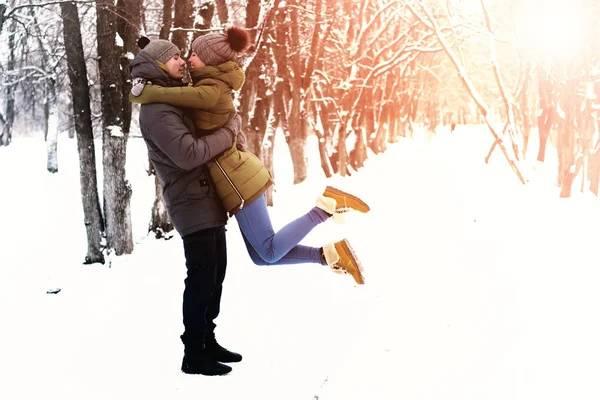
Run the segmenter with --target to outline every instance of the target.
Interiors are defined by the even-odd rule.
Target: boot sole
[[[204,371],[200,372],[199,370],[195,370],[186,368],[181,368],[181,372],[189,375],[193,375],[214,376],[221,376],[229,374],[232,371],[231,366],[229,370],[225,370],[221,372],[213,372],[215,371],[208,372]]]
[[[182,372],[187,375],[193,375],[212,376],[221,376],[229,374],[232,371],[229,371],[221,373],[208,373],[193,371],[186,371],[182,369],[181,372]]]
[[[343,249],[357,268],[358,275],[359,279],[358,284],[364,284],[365,280],[363,274],[363,268],[361,263],[347,239],[344,239],[340,242]]]
[[[226,375],[232,371],[232,367],[227,365],[221,364],[221,368],[218,370],[212,369],[208,370],[204,368],[199,367],[195,368],[189,365],[189,361],[183,360],[181,368],[181,372],[191,375],[217,376]]]
[[[363,201],[359,198],[353,195],[335,188],[330,186],[326,186],[325,192],[330,192],[338,195],[343,196],[350,198],[358,203],[366,209],[365,213],[369,211],[370,211],[370,207]]]

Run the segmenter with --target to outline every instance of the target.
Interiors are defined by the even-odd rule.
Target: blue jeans
[[[264,194],[234,214],[245,241],[248,252],[253,262],[257,265],[277,265],[307,263],[327,264],[321,255],[320,248],[305,246],[297,244],[315,227],[328,219],[329,215],[319,208],[315,207],[304,215],[289,223],[278,232],[274,232],[266,204],[266,194]]]

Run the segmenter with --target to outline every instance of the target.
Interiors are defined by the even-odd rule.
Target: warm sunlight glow
[[[582,47],[585,13],[583,8],[576,2],[564,0],[532,1],[524,14],[528,17],[523,19],[521,29],[524,35],[524,39],[532,50],[538,53],[540,57],[558,61],[564,61],[578,54]]]

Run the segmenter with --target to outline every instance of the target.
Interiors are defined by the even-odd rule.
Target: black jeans
[[[185,331],[182,339],[184,343],[203,341],[207,334],[212,334],[216,326],[214,321],[219,314],[222,291],[222,286],[225,276],[227,263],[225,226],[195,232],[183,238],[187,272],[183,297],[183,320]]]

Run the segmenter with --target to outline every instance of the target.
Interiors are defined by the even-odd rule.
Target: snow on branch
[[[52,5],[58,5],[62,3],[67,3],[90,4],[96,3],[96,0],[86,0],[68,1],[51,1],[37,4],[33,3],[24,4],[16,6],[9,11],[6,15],[6,19],[12,17],[15,13],[21,9],[28,8],[32,8],[34,7],[41,8]]]
[[[2,85],[8,87],[17,85],[28,80],[28,79],[35,78],[35,80],[31,83],[35,83],[47,80],[52,80],[56,81],[57,77],[55,73],[46,71],[36,66],[25,66],[18,70],[6,71],[5,73],[5,77],[8,78],[7,82]]]
[[[16,6],[9,10],[8,9],[8,4],[7,0],[0,0],[0,33],[1,33],[5,22],[9,19],[16,19],[18,12],[23,9],[30,8],[41,8],[52,5],[56,5],[67,2],[72,3],[72,2],[82,4],[93,4],[97,2],[94,0],[88,0],[66,1],[52,1],[40,3],[31,3],[23,4]],[[19,15],[20,18],[27,18],[27,16]]]
[[[375,23],[384,12],[393,6],[402,4],[401,2],[396,0],[392,0],[387,4],[377,10],[370,20],[361,30],[356,41],[357,45],[355,49],[355,54],[359,51],[366,47],[365,42],[367,38],[367,35],[375,25]],[[387,27],[391,21],[392,18],[390,18],[387,23],[383,23],[382,28]],[[374,36],[379,38],[379,35]]]

